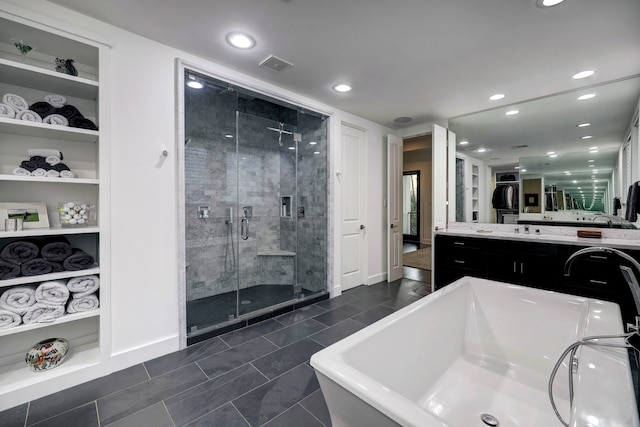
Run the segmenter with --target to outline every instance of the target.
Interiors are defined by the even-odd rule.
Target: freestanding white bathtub
[[[619,308],[612,303],[474,278],[466,277],[438,291],[313,355],[310,363],[315,369],[335,427],[413,426],[438,427],[468,427],[492,425],[490,420],[497,420],[499,427],[516,426],[562,427],[550,404],[547,388],[552,369],[565,348],[584,336],[623,333]],[[573,414],[569,413],[568,369],[566,360],[555,378],[554,397],[560,413],[574,427],[639,427],[639,423],[627,352],[623,349],[582,347],[578,351],[578,370],[575,378]],[[489,414],[488,424],[480,419],[484,414]]]

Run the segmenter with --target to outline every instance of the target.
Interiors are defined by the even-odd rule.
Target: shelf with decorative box
[[[104,88],[109,46],[100,43],[18,14],[0,10],[0,100],[4,105],[0,119],[0,260],[10,262],[2,257],[2,249],[17,242],[33,242],[40,248],[51,239],[63,239],[75,251],[85,252],[93,262],[85,267],[71,269],[61,261],[63,266],[43,274],[26,275],[22,264],[19,272],[0,277],[0,294],[21,287],[34,288],[45,282],[65,283],[88,276],[98,277],[100,290],[90,296],[99,299],[101,308],[81,308],[78,312],[61,303],[64,314],[39,322],[30,318],[30,322],[0,326],[0,410],[28,401],[58,387],[54,380],[64,378],[64,384],[78,383],[95,377],[95,369],[108,353],[106,323],[101,317],[109,309],[102,304],[108,291],[109,239],[107,229],[106,203],[108,191],[108,131],[103,112],[108,111]],[[65,338],[70,344],[69,356],[58,366],[45,372],[32,372],[23,359],[27,350],[37,342],[54,337]],[[72,226],[61,223],[60,207],[70,201],[92,205],[91,216]],[[47,168],[61,173],[37,174],[23,163],[34,161],[34,152],[56,151],[60,153],[54,161],[45,160],[52,166],[63,163],[66,168]],[[23,229],[6,230],[5,220],[22,206],[42,206],[34,220],[24,211]],[[55,58],[72,59],[78,75],[63,73]],[[22,57],[15,40],[37,47]],[[12,109],[14,113],[32,109],[40,118],[23,114],[11,114]],[[65,119],[46,120],[47,115],[61,116]]]

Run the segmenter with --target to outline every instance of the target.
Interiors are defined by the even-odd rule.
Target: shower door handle
[[[241,221],[241,237],[243,240],[247,240],[249,236],[249,222],[247,218],[242,218]]]

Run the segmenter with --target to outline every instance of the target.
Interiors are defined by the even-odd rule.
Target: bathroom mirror
[[[449,127],[457,136],[457,153],[462,159],[479,167],[486,175],[486,189],[483,202],[485,215],[479,214],[480,222],[496,222],[491,199],[497,173],[515,174],[516,181],[528,178],[543,178],[544,186],[552,186],[579,201],[582,206],[602,210],[601,206],[612,204],[612,198],[627,190],[615,188],[619,154],[623,142],[627,140],[633,115],[637,110],[640,94],[640,75],[629,77],[523,102],[514,103],[475,113],[450,119]],[[525,207],[523,202],[514,216],[522,216]],[[580,100],[583,95],[596,95]],[[505,114],[516,110],[517,114]],[[570,208],[565,204],[564,209]]]

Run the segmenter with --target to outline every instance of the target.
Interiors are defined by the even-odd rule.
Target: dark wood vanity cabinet
[[[576,259],[571,266],[569,277],[564,275],[565,262],[573,253],[587,246],[488,238],[484,237],[464,237],[436,234],[434,243],[435,289],[438,289],[464,276],[471,276],[500,281],[615,302],[619,304],[625,321],[631,322],[636,314],[632,296],[623,278],[619,268],[621,260],[616,255],[586,254]],[[623,249],[636,260],[640,260],[640,250]]]

